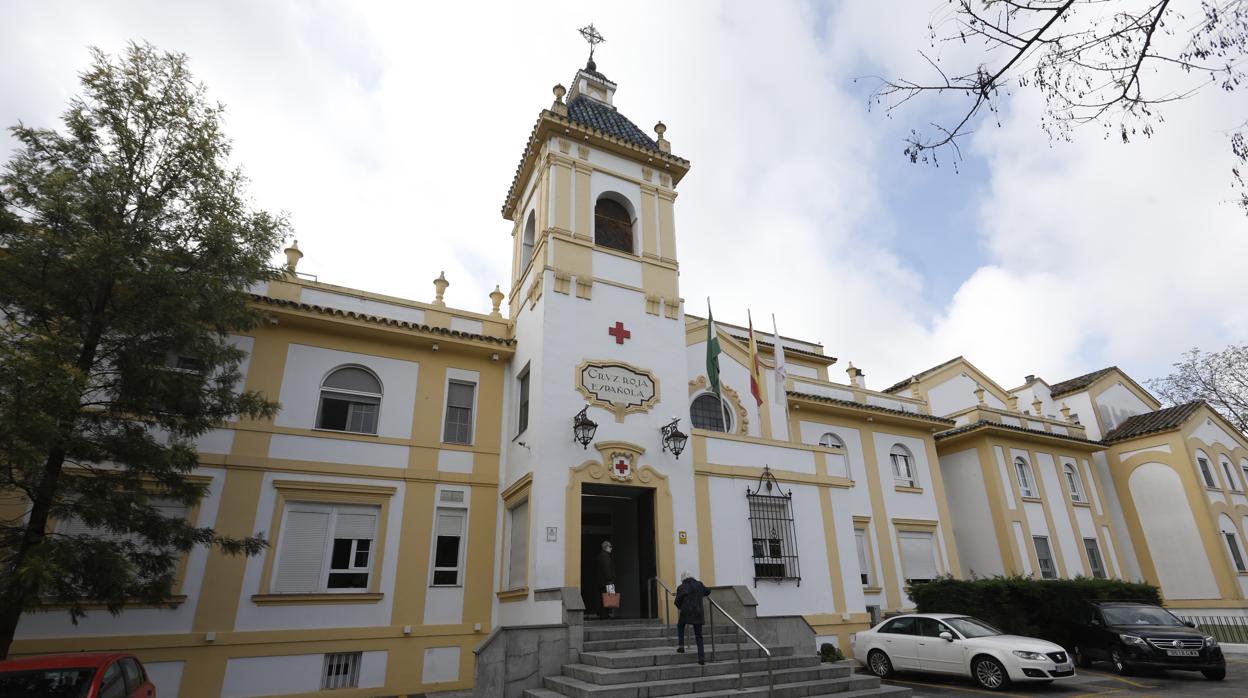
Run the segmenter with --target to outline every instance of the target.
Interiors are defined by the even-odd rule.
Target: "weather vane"
[[[591,24],[578,30],[590,46],[590,53],[589,60],[592,61],[595,48],[599,44],[605,41],[604,37],[596,29],[592,23]]]

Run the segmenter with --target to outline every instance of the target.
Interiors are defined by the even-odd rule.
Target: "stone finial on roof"
[[[568,114],[567,106],[563,99],[567,92],[566,88],[561,84],[556,84],[552,90],[555,97],[555,100],[551,108],[552,112],[565,116]]]
[[[666,125],[660,121],[654,126],[654,130],[657,136],[656,143],[660,151],[666,153],[671,153],[671,145],[669,141],[665,139],[664,135],[667,129]]]
[[[975,389],[973,392],[976,398],[978,405],[985,405],[985,396],[986,392],[982,385],[977,384]]]
[[[296,272],[297,264],[304,255],[299,249],[297,244],[297,240],[294,240],[291,245],[284,250],[287,261],[285,270],[293,275]]]
[[[489,295],[492,305],[491,317],[501,317],[500,306],[505,297],[505,296],[497,284],[495,288]]]
[[[444,296],[445,290],[450,284],[445,277],[444,272],[440,272],[439,277],[433,281],[434,287],[435,285],[436,295],[433,304],[438,306],[445,307]]]
[[[846,370],[850,380],[850,384],[859,388],[865,388],[865,373],[856,367],[850,362]]]
[[[1041,400],[1037,397],[1031,404],[1035,415],[1038,416],[1043,416],[1042,410],[1043,404]]]
[[[1069,407],[1063,401],[1060,411],[1065,421],[1070,422],[1072,421],[1071,416],[1071,411]]]
[[[1019,399],[1017,395],[1009,395],[1007,404],[1009,410],[1015,412],[1019,412]]]

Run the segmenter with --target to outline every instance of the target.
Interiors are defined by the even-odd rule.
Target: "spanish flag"
[[[751,392],[755,399],[758,406],[761,406],[763,399],[761,395],[762,375],[763,376],[761,360],[758,353],[757,344],[752,324],[752,317],[747,309],[747,317],[749,321],[749,368],[751,380]]]

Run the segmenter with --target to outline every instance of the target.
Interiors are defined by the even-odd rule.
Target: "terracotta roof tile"
[[[827,397],[818,395],[793,391],[787,391],[788,396],[836,405],[884,413],[922,420],[940,424],[953,425],[955,421],[943,417],[900,410],[859,402]]]
[[[508,346],[514,346],[516,340],[475,333],[469,333],[442,327],[438,327],[339,309],[255,294],[251,294],[252,299],[258,302],[322,314],[350,318],[385,325],[439,334],[450,337],[481,341]]]
[[[1189,403],[1132,416],[1105,435],[1101,441],[1106,444],[1175,428],[1183,424],[1202,406],[1206,404],[1203,400],[1198,400]]]
[[[978,421],[935,434],[937,441],[981,428],[991,427],[1048,437],[1067,440],[1086,444],[1099,445],[1099,442],[1081,437],[1067,434],[1066,435],[986,420],[978,420]]]
[[[1109,372],[1118,370],[1116,366],[1112,366],[1101,369],[1054,384],[1050,386],[1051,397],[1056,398],[1069,393],[1077,392],[1086,388]]]
[[[935,372],[964,358],[960,355],[949,360],[906,378],[885,389],[883,392],[888,393],[893,393]]]
[[[637,126],[613,107],[599,102],[585,95],[578,95],[567,102],[569,119],[575,123],[610,135],[642,148],[658,151],[657,143],[648,136]]]

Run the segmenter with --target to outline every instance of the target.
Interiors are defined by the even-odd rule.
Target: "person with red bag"
[[[697,648],[699,665],[705,665],[705,658],[703,632],[704,616],[704,599],[712,593],[688,571],[681,574],[682,581],[676,591],[675,604],[679,611],[677,627],[678,645],[676,652],[684,654],[684,633],[686,624],[692,626]]]
[[[602,549],[597,557],[597,568],[599,584],[603,591],[602,596],[602,607],[599,612],[599,617],[605,619],[614,617],[614,609],[619,608],[620,598],[615,587],[615,573],[612,555],[612,545],[610,541],[603,541],[601,545]]]

